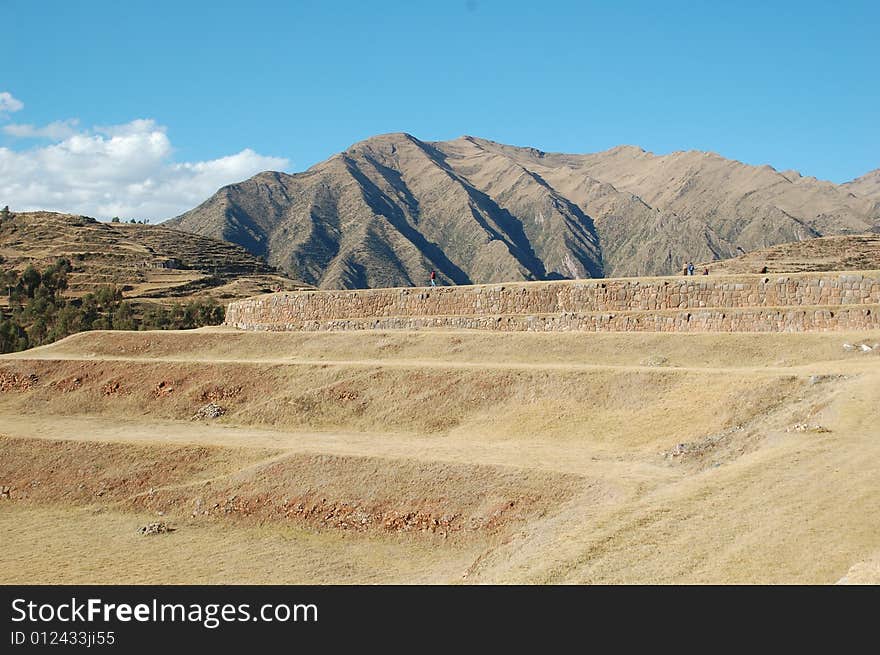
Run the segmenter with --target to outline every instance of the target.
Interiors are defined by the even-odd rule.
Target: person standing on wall
[[[691,262],[689,262],[687,267],[688,275],[693,276],[694,274],[694,264]]]
[[[436,287],[436,273],[433,269],[430,273],[430,286],[432,287]]]

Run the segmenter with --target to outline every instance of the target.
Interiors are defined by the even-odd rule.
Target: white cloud
[[[0,93],[0,114],[13,113],[21,110],[25,106],[22,102],[14,97],[11,93],[5,91]]]
[[[29,124],[10,124],[3,127],[3,132],[11,136],[19,138],[45,138],[55,140],[59,140],[70,137],[76,134],[77,119],[70,119],[62,121],[55,121],[43,127],[39,127]]]
[[[4,131],[15,136],[38,136],[54,139],[56,143],[21,151],[0,147],[0,204],[22,211],[41,209],[77,213],[106,219],[115,216],[159,221],[179,214],[200,204],[221,187],[247,178],[263,170],[284,170],[288,165],[288,159],[260,155],[250,149],[214,160],[176,163],[173,158],[173,148],[164,128],[152,120],[141,119],[122,125],[115,125],[76,131],[74,121],[56,122],[42,128],[18,125]]]

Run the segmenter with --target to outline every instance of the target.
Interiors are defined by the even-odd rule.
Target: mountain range
[[[769,166],[752,166],[707,152],[690,151],[656,155],[634,146],[621,146],[595,154],[562,154],[511,146],[469,136],[441,142],[424,142],[408,134],[396,133],[369,138],[301,173],[263,172],[243,182],[226,186],[199,206],[165,223],[169,227],[234,242],[293,277],[321,288],[352,288],[425,285],[432,269],[442,284],[668,274],[680,271],[684,263],[720,260],[778,244],[832,235],[880,232],[880,169],[842,186]]]

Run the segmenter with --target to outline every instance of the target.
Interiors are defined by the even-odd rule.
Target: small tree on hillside
[[[42,277],[38,271],[31,265],[29,265],[22,274],[21,277],[21,281],[25,287],[26,293],[28,298],[33,298],[36,290],[41,285]]]
[[[48,267],[42,274],[42,285],[54,296],[64,292],[68,287],[68,273],[72,268],[69,260],[61,258],[56,261],[56,263]]]
[[[121,302],[111,317],[112,328],[116,330],[136,330],[136,325],[131,305],[126,302]]]
[[[15,287],[19,280],[18,274],[13,270],[9,270],[7,271],[0,271],[0,286],[2,289],[4,294],[11,299],[14,287]]]
[[[29,346],[27,334],[23,328],[14,320],[0,318],[0,353],[8,353],[26,349]]]

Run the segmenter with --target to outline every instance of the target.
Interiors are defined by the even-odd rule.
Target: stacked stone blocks
[[[272,294],[231,303],[227,311],[226,324],[252,330],[341,330],[442,328],[517,331],[784,332],[880,329],[880,271],[864,272],[608,279],[505,283],[485,285],[429,288],[402,288],[347,291],[307,291]]]

